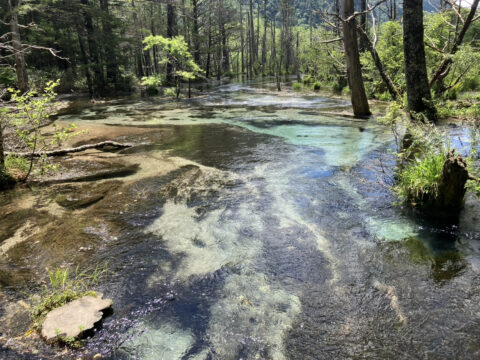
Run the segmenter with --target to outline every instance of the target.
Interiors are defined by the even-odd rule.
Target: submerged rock
[[[65,192],[56,196],[55,200],[60,206],[71,209],[79,209],[87,207],[96,203],[104,198],[108,193],[121,185],[121,182],[117,181],[110,181],[94,185],[88,184],[78,187],[73,186],[69,189],[67,188]]]
[[[52,340],[60,336],[71,338],[78,338],[86,331],[92,329],[97,322],[101,320],[104,314],[102,311],[111,307],[113,303],[111,299],[103,299],[103,294],[97,292],[97,296],[92,296],[88,295],[73,301],[48,313],[42,326],[41,334],[47,341]]]

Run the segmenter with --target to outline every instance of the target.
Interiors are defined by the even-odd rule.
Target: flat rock
[[[103,315],[102,311],[112,306],[113,302],[109,299],[103,299],[103,294],[97,292],[97,296],[92,296],[88,295],[73,301],[48,313],[42,326],[42,335],[47,341],[52,340],[59,336],[71,338],[78,338],[85,331],[92,329],[96,323],[102,319]]]

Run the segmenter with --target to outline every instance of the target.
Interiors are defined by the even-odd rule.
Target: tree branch
[[[133,147],[133,144],[124,143],[120,143],[113,141],[104,141],[94,144],[88,144],[73,148],[62,149],[32,153],[31,152],[23,153],[9,152],[5,152],[5,155],[11,155],[23,157],[30,157],[53,156],[62,156],[71,153],[83,152],[83,151],[91,149],[99,149],[103,148],[107,146],[113,147],[121,149],[122,148],[128,148]]]

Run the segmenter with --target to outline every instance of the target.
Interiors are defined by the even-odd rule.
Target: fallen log
[[[34,153],[26,152],[5,152],[5,155],[12,155],[21,157],[25,157],[60,156],[66,155],[72,153],[82,152],[91,149],[101,149],[105,147],[113,147],[119,149],[125,148],[129,148],[133,146],[133,144],[124,143],[120,143],[113,141],[105,141],[93,144],[88,144],[72,148],[60,149],[55,150],[38,152]]]

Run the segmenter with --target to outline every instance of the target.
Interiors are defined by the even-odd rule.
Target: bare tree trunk
[[[264,0],[264,29],[262,43],[262,76],[265,76],[266,58],[267,51],[266,48],[267,28],[267,15],[266,11],[267,5],[267,0]]]
[[[255,48],[256,50],[255,37],[255,32],[253,16],[253,1],[249,0],[249,17],[250,37],[250,46],[251,56],[250,54],[251,60],[251,65],[252,67],[254,62],[255,64],[256,58],[256,53]]]
[[[273,46],[272,51],[273,65],[276,83],[277,89],[279,91],[281,91],[280,77],[281,65],[281,61],[279,64],[277,60],[276,47],[276,36],[275,32],[276,28],[275,19],[274,17],[272,24],[272,37],[273,41],[272,42]]]
[[[113,30],[112,23],[110,17],[108,0],[100,0],[100,5],[101,9],[104,13],[102,19],[102,25],[104,34],[110,39],[111,37],[112,41],[107,41],[104,45],[105,56],[107,61],[106,66],[106,79],[108,84],[113,85],[116,89],[118,86],[118,67],[115,46],[117,42],[113,42]]]
[[[211,58],[211,45],[212,41],[211,28],[211,18],[209,14],[208,25],[208,36],[207,51],[207,55],[205,71],[206,76],[207,80],[210,76]]]
[[[13,3],[14,0],[9,0],[8,2],[10,14],[10,25],[12,44],[14,51],[15,66],[17,81],[17,87],[23,94],[29,90],[28,77],[22,43],[19,29],[18,20],[18,4]]]
[[[227,37],[225,27],[225,22],[224,5],[223,0],[220,0],[219,13],[219,20],[221,40],[222,50],[222,64],[223,72],[229,72],[230,70],[230,64],[229,53],[227,45]]]
[[[243,22],[243,17],[242,4],[242,0],[239,1],[240,10],[240,14],[239,12],[240,18],[240,22],[241,32],[240,37],[241,35],[241,73],[244,74],[245,70],[245,53],[244,55],[245,49],[244,29]]]
[[[362,14],[360,16],[360,23],[359,25],[364,32],[367,33],[367,12],[366,14],[367,8],[367,0],[361,0],[360,3],[361,10]],[[360,39],[359,44],[360,52],[364,52],[367,48],[367,45],[365,41],[365,38],[361,36]]]
[[[167,37],[171,38],[178,35],[176,13],[176,7],[174,3],[168,1],[167,8]],[[167,68],[166,81],[167,85],[172,86],[176,84],[175,79],[174,67],[169,60],[167,64]]]
[[[159,65],[159,61],[157,51],[157,47],[155,46],[154,45],[152,49],[153,59],[154,69],[156,74],[159,74],[160,72]],[[151,32],[154,37],[156,34],[154,19],[154,13],[153,9],[154,5],[155,4],[151,3],[151,9],[150,13],[151,17]]]
[[[343,0],[343,16],[344,20],[343,25],[345,55],[347,67],[347,72],[348,82],[351,94],[351,99],[353,110],[355,116],[367,116],[371,114],[365,90],[363,81],[359,56],[356,29],[356,24],[355,17],[352,16],[354,12],[354,5],[353,0]]]
[[[295,68],[296,72],[297,82],[301,82],[301,79],[299,65],[299,32],[297,32],[296,50],[295,59]]]
[[[436,110],[431,101],[431,95],[427,75],[424,44],[423,9],[423,0],[404,0],[403,5],[404,16],[403,17],[403,30],[405,69],[406,86],[407,92],[408,110],[412,112],[425,114],[429,120],[435,121],[437,117]]]
[[[98,48],[95,38],[94,27],[92,18],[87,8],[88,6],[88,0],[80,0],[85,7],[83,12],[85,23],[85,27],[87,35],[87,40],[88,44],[91,63],[93,70],[94,77],[93,86],[94,95],[101,95],[104,93],[105,85],[103,69],[100,59],[99,55]]]
[[[198,9],[198,0],[192,0],[193,12],[193,24],[192,35],[194,47],[194,55],[193,53],[195,63],[199,65],[201,60],[200,57],[200,50],[199,33],[198,16],[199,18]]]
[[[79,44],[80,52],[82,56],[82,61],[84,65],[85,69],[85,75],[89,92],[90,97],[94,97],[94,92],[93,87],[92,80],[90,72],[89,57],[86,50],[85,45],[83,41],[83,37],[80,30],[78,28],[77,31],[77,35]],[[80,26],[77,27],[80,28]]]

